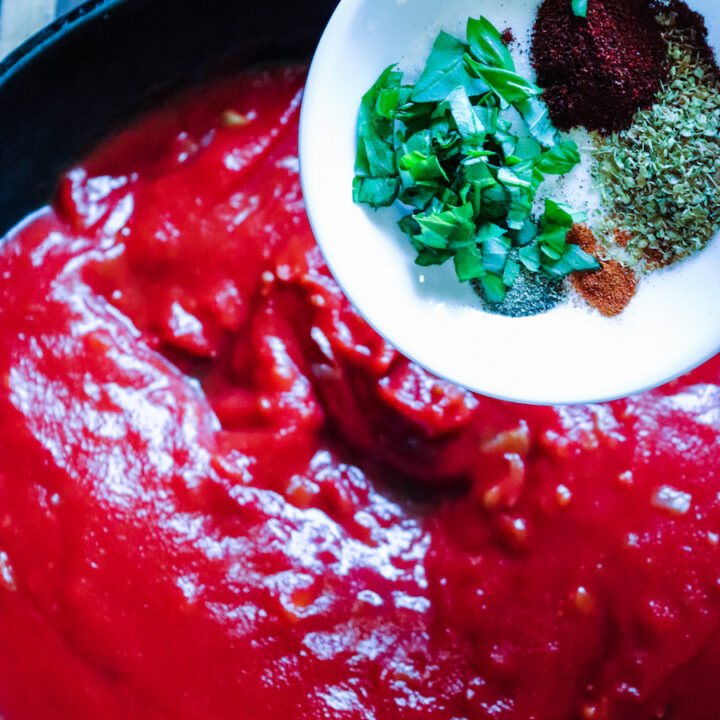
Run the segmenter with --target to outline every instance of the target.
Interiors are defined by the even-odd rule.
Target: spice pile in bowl
[[[486,311],[513,317],[537,315],[578,297],[606,317],[619,316],[631,301],[644,276],[682,260],[705,248],[720,226],[720,77],[703,18],[678,0],[544,0],[536,13],[529,50],[535,78],[518,71],[512,51],[517,33],[509,28],[502,32],[485,18],[469,19],[465,40],[441,32],[418,80],[413,84],[394,66],[387,69],[364,98],[358,124],[358,150],[353,190],[355,201],[376,208],[397,204],[404,213],[399,225],[417,252],[417,265],[428,266],[453,261],[458,281],[471,283]],[[592,185],[584,189],[578,176],[584,171]]]

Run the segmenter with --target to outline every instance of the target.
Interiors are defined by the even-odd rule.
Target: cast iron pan
[[[309,58],[338,0],[102,0],[91,0],[38,34],[0,64],[0,237],[18,221],[51,199],[58,176],[98,142],[137,113],[188,85],[255,63],[271,60]]]

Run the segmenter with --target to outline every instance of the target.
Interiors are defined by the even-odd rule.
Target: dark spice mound
[[[666,46],[652,6],[647,0],[589,0],[587,18],[579,18],[572,13],[571,0],[545,0],[539,10],[533,34],[533,63],[553,121],[558,128],[565,130],[578,126],[607,133],[629,127],[636,110],[650,106],[666,73]]]

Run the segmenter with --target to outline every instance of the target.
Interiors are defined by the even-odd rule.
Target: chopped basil
[[[413,90],[411,98],[413,102],[419,103],[432,102],[443,102],[456,87],[464,87],[470,96],[476,96],[484,94],[488,91],[488,87],[481,79],[471,76],[466,69],[465,60],[468,46],[445,32],[441,32],[436,41],[427,62],[425,69]]]
[[[481,78],[500,99],[505,105],[511,105],[524,101],[541,93],[541,89],[533,83],[521,77],[518,73],[501,68],[488,66],[475,60],[468,55],[466,61],[471,71]]]
[[[506,263],[502,278],[504,285],[509,288],[513,286],[522,267],[514,260],[511,257]]]
[[[531,136],[545,147],[550,148],[556,144],[557,138],[557,130],[553,127],[546,104],[538,97],[534,96],[516,105],[518,111],[527,125]]]
[[[571,140],[557,145],[541,155],[538,159],[535,166],[538,170],[546,174],[551,174],[562,175],[568,172],[580,162],[580,155],[575,141]]]
[[[531,218],[535,196],[546,174],[564,175],[581,161],[575,142],[558,142],[539,88],[516,72],[515,64],[497,29],[486,18],[468,19],[466,44],[443,31],[438,37],[417,84],[403,85],[403,75],[392,66],[386,69],[363,98],[358,119],[358,143],[353,190],[354,201],[381,208],[399,200],[409,211],[398,224],[417,252],[418,266],[440,265],[452,258],[460,282],[475,281],[491,303],[501,302],[524,266],[528,272],[554,277],[599,267],[597,261],[577,246],[566,244],[567,230],[582,217],[565,206],[547,199],[544,212],[536,224]],[[525,130],[517,132],[518,116],[524,121]]]
[[[392,205],[397,198],[400,183],[398,178],[375,178],[355,177],[353,185],[353,198],[354,202],[368,204],[374,207],[380,207]]]
[[[456,87],[450,93],[447,99],[455,125],[463,140],[467,142],[471,148],[482,147],[487,133],[482,117],[476,112],[464,87]]]
[[[519,252],[519,257],[521,261],[527,269],[534,273],[539,272],[541,265],[540,248],[536,245],[522,247]]]
[[[489,273],[485,273],[480,279],[485,296],[490,302],[495,303],[501,302],[505,299],[506,291],[506,287],[502,279],[496,275]]]
[[[586,18],[587,16],[587,12],[588,0],[572,0],[571,4],[574,15],[579,17]]]
[[[501,33],[483,16],[477,19],[469,18],[467,25],[467,38],[473,56],[480,62],[492,67],[502,68],[511,72],[515,72],[515,63],[508,48],[502,39]]]

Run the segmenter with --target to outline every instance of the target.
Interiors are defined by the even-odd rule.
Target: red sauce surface
[[[533,409],[476,397],[434,378],[396,353],[357,316],[331,278],[314,243],[304,212],[298,177],[296,138],[303,70],[286,68],[246,75],[180,100],[119,135],[62,179],[54,209],[45,209],[11,236],[0,254],[0,713],[7,720],[205,720],[432,719],[569,720],[633,719],[717,720],[720,715],[720,359],[660,390],[605,406]],[[248,118],[245,125],[224,128],[221,117],[228,108]]]

